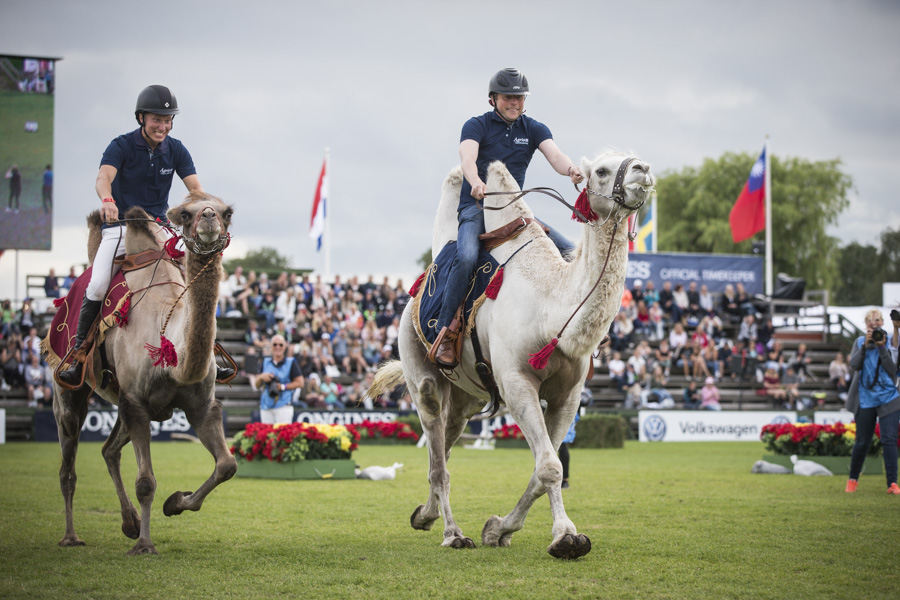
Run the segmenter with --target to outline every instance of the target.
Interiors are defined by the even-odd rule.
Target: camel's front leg
[[[208,404],[200,408],[188,410],[186,414],[188,420],[197,432],[199,438],[208,451],[213,455],[215,462],[215,468],[211,476],[194,492],[175,492],[165,502],[163,508],[164,515],[171,516],[180,514],[185,510],[196,511],[200,509],[205,498],[216,486],[232,478],[237,470],[236,461],[231,454],[225,441],[222,425],[222,416],[221,403],[217,400],[211,398]]]
[[[122,418],[117,418],[116,422],[102,449],[102,455],[107,465],[108,471],[113,481],[120,504],[120,508],[122,519],[122,533],[133,540],[139,537],[141,522],[136,510],[125,490],[121,475],[121,449],[131,440],[127,429],[122,423]]]
[[[444,519],[443,546],[457,548],[475,548],[474,542],[464,534],[453,518],[449,500],[450,476],[446,466],[450,447],[465,426],[465,420],[459,423],[461,417],[457,414],[448,418],[449,425],[445,426],[445,411],[441,409],[449,400],[449,383],[443,382],[439,386],[435,375],[428,374],[424,376],[417,386],[410,385],[411,396],[415,399],[427,438],[429,453],[429,481],[430,491],[427,503],[416,508],[411,517],[411,524],[415,529],[429,530],[441,513]]]
[[[140,524],[138,541],[126,555],[157,554],[155,547],[150,538],[150,520],[152,503],[155,495],[157,484],[152,468],[150,452],[150,418],[147,411],[138,400],[123,394],[120,397],[119,416],[130,435],[137,462],[138,469],[135,486],[137,499],[140,506]]]
[[[54,385],[53,410],[57,425],[62,457],[59,474],[60,488],[64,499],[66,530],[63,538],[59,541],[59,545],[65,547],[86,545],[74,532],[73,501],[77,480],[75,465],[81,428],[86,418],[88,396],[90,391],[85,385],[78,390],[68,391]]]

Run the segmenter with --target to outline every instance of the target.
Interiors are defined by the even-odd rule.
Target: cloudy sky
[[[19,298],[24,294],[24,274],[63,271],[86,260],[84,215],[99,204],[93,188],[101,153],[112,138],[136,127],[132,114],[137,93],[147,84],[166,84],[176,93],[181,109],[172,135],[182,140],[193,155],[203,187],[236,206],[232,255],[267,245],[292,258],[293,265],[323,271],[326,263],[307,236],[312,198],[325,147],[331,151],[332,274],[403,278],[408,286],[419,270],[415,260],[430,247],[431,230],[443,176],[458,163],[459,128],[468,117],[487,111],[486,86],[493,72],[510,65],[523,69],[532,87],[527,113],[549,125],[559,146],[576,161],[612,147],[636,152],[659,174],[696,165],[727,152],[758,153],[769,134],[771,153],[817,160],[840,158],[855,182],[850,208],[832,233],[845,242],[875,243],[884,227],[900,227],[900,208],[892,192],[900,161],[900,3],[892,1],[708,1],[648,2],[459,0],[455,2],[359,1],[157,1],[146,3],[99,0],[63,3],[46,0],[3,0],[0,10],[0,53],[64,58],[57,66],[54,227],[52,252],[19,252]],[[526,179],[527,186],[548,185],[571,194],[567,180],[555,174],[538,153]],[[560,206],[533,200],[535,212],[574,238],[580,233]],[[0,257],[0,297],[13,297],[15,253]],[[183,185],[173,185],[172,204],[184,195]]]

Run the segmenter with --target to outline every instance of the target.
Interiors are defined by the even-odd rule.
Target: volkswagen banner
[[[726,411],[722,412],[710,411],[639,411],[639,440],[643,442],[726,441],[759,441],[763,426],[772,423],[796,423],[798,413],[791,411]]]

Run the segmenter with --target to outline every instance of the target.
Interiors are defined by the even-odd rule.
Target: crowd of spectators
[[[636,279],[631,289],[624,290],[621,306],[611,325],[608,366],[612,382],[622,394],[624,408],[673,408],[677,404],[666,387],[672,374],[683,376],[687,383],[680,398],[683,407],[717,410],[719,406],[717,384],[726,378],[743,383],[754,381],[760,386],[756,393],[769,397],[774,406],[797,409],[812,408],[813,400],[801,397],[799,383],[817,379],[809,369],[810,359],[807,346],[801,343],[795,352],[788,355],[774,336],[774,327],[771,319],[760,320],[760,314],[741,283],[727,285],[718,299],[703,285],[691,280],[687,285],[666,281],[658,292],[653,281]],[[845,358],[839,353],[829,371],[829,377],[841,394],[845,394],[850,381]],[[825,401],[823,397],[818,399],[819,406]]]
[[[401,389],[373,400],[364,394],[379,363],[398,357],[397,346],[400,315],[410,298],[400,279],[392,286],[387,276],[378,284],[371,275],[363,284],[355,276],[345,281],[338,274],[332,283],[324,283],[319,275],[311,281],[310,276],[284,272],[272,281],[265,273],[248,272],[246,276],[240,266],[221,280],[219,294],[219,315],[248,318],[244,338],[247,347],[243,372],[253,382],[260,359],[271,354],[270,337],[280,334],[287,341],[288,355],[296,359],[305,382],[294,394],[294,406],[314,408],[342,408],[346,406],[362,406],[368,408],[410,408],[410,398]],[[348,376],[353,383],[345,387],[337,381]]]

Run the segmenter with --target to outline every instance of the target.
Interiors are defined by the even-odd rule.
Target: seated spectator
[[[649,354],[649,347],[645,347],[640,345],[635,348],[627,363],[632,366],[637,380],[641,385],[644,385],[648,379],[649,375],[647,367],[647,361],[645,357],[648,352]]]
[[[799,392],[799,384],[801,383],[801,379],[791,366],[788,366],[781,380],[782,385],[788,394],[791,403],[796,410],[800,410],[811,407],[802,405]]]
[[[632,300],[636,303],[643,300],[644,298],[643,283],[641,279],[635,279],[631,291]]]
[[[714,313],[715,309],[713,295],[709,292],[707,284],[700,285],[699,298],[699,305],[703,315],[710,315]]]
[[[668,378],[670,371],[672,354],[668,340],[664,338],[659,343],[659,345],[654,352],[655,365],[660,365],[663,369],[664,375]]]
[[[15,328],[16,330],[15,312],[12,307],[10,300],[6,299],[0,305],[0,326],[3,326],[0,330],[0,337],[5,338],[9,337]]]
[[[782,342],[779,340],[775,340],[771,349],[768,349],[765,355],[765,369],[768,370],[770,369],[775,371],[780,375],[783,371],[785,367],[785,359]]]
[[[635,334],[636,333],[641,336],[649,336],[651,330],[650,325],[650,316],[649,311],[643,299],[636,301],[636,317],[633,322]]]
[[[319,374],[314,372],[310,375],[302,389],[301,400],[307,404],[310,408],[321,409],[328,408],[321,391],[321,380]]]
[[[755,314],[756,310],[752,303],[749,295],[746,291],[742,282],[737,282],[735,288],[735,297],[742,314]]]
[[[623,391],[625,384],[626,364],[621,358],[621,353],[616,350],[613,354],[608,366],[610,374],[611,380],[616,386],[619,392]]]
[[[648,312],[649,318],[649,336],[652,341],[658,341],[663,340],[665,335],[664,328],[664,316],[658,302],[654,302],[649,308]]]
[[[275,303],[274,315],[277,320],[294,320],[296,312],[296,303],[295,292],[292,287],[288,287],[279,293]]]
[[[41,340],[38,335],[36,327],[29,327],[28,334],[22,341],[22,361],[25,365],[29,365],[31,362],[31,358],[35,356],[40,360],[41,354]]]
[[[349,350],[349,340],[347,332],[345,329],[337,329],[336,332],[331,341],[331,348],[333,357],[336,365],[344,366]],[[347,372],[346,367],[343,371]]]
[[[687,294],[682,284],[677,283],[672,294],[673,298],[672,313],[672,322],[674,323],[680,321],[685,314],[689,312],[689,302]]]
[[[631,320],[629,320],[625,311],[620,310],[614,319],[609,332],[611,349],[615,350],[622,351],[628,348],[632,344],[633,324]]]
[[[648,307],[652,307],[654,305],[659,303],[660,299],[659,291],[656,290],[654,284],[652,280],[648,280],[643,294],[643,298]]]
[[[774,326],[771,318],[766,318],[763,322],[758,324],[758,334],[757,341],[766,349],[772,346],[772,340],[774,333]]]
[[[756,392],[771,398],[774,406],[782,406],[788,410],[792,409],[795,398],[785,385],[783,385],[777,371],[773,369],[766,369],[763,379],[763,388]]]
[[[685,332],[683,324],[680,322],[675,322],[669,334],[669,345],[671,349],[673,362],[679,360],[683,351],[687,346],[689,341],[687,333]]]
[[[12,388],[22,388],[25,384],[23,373],[24,367],[22,360],[21,337],[17,332],[12,332],[0,345],[0,362],[2,362],[3,375],[4,383]]]
[[[228,277],[227,286],[228,296],[226,300],[228,305],[228,310],[237,310],[238,298],[240,298],[247,286],[247,279],[243,273],[243,267],[238,264],[232,274]],[[245,311],[243,314],[247,314]]]
[[[750,344],[755,346],[756,341],[758,337],[758,333],[755,315],[751,314],[747,314],[742,320],[737,337],[737,342],[742,342],[746,341]]]
[[[674,301],[674,296],[672,290],[670,281],[664,281],[662,289],[659,293],[659,302],[663,312],[670,323],[678,320],[673,317]]]
[[[247,275],[244,287],[242,291],[233,297],[235,304],[240,306],[243,315],[251,315],[250,307],[252,302],[254,312],[256,309],[256,299],[259,295],[259,283],[255,271],[251,270]]]
[[[829,365],[829,379],[835,387],[841,400],[846,401],[847,394],[850,380],[850,375],[849,366],[846,361],[842,352],[838,352]]]
[[[275,312],[275,307],[276,301],[273,289],[269,289],[264,292],[263,296],[258,305],[256,312],[256,317],[264,321],[267,333],[273,331],[276,323]]]
[[[33,354],[24,370],[24,378],[27,392],[28,404],[29,407],[47,407],[52,405],[52,393],[47,370],[41,364],[39,355]]]
[[[687,290],[688,308],[687,310],[690,315],[694,317],[699,321],[703,314],[703,311],[700,305],[700,295],[698,290],[696,281],[691,281]]]
[[[247,328],[244,334],[244,342],[248,345],[259,349],[263,348],[265,344],[263,340],[264,333],[259,330],[259,325],[257,321],[253,319],[249,319]]]
[[[327,407],[330,409],[344,409],[345,407],[343,403],[340,399],[340,390],[338,384],[334,382],[332,376],[325,374],[319,388],[321,394]]]
[[[804,343],[800,343],[795,354],[788,363],[788,367],[792,368],[799,377],[801,382],[807,380],[816,381],[816,378],[809,372],[808,365],[813,361],[808,352],[808,346]]]
[[[671,395],[666,388],[668,381],[660,365],[656,365],[651,373],[647,387],[641,393],[641,407],[653,409],[669,409],[675,407],[675,402]]]
[[[707,377],[703,387],[700,392],[701,402],[700,408],[703,410],[721,411],[720,398],[720,393],[712,377]]]
[[[707,347],[702,350],[702,359],[705,363],[706,367],[706,373],[714,377],[717,382],[720,380],[722,374],[719,368],[719,354],[717,346],[711,342]]]
[[[640,381],[632,363],[628,362],[626,365],[624,388],[626,394],[623,407],[629,410],[634,408],[640,401],[642,389]]]
[[[701,401],[696,381],[690,380],[684,389],[682,398],[685,409],[692,410],[700,409]]]
[[[69,274],[65,278],[61,286],[60,291],[61,296],[67,295],[69,290],[71,289],[77,279],[76,271],[73,265],[70,269]]]
[[[59,282],[55,274],[55,270],[51,268],[48,275],[45,279],[43,287],[47,298],[53,298],[55,299],[60,297],[60,287]]]
[[[734,288],[731,284],[727,284],[723,293],[721,300],[721,311],[724,317],[728,319],[733,324],[737,323],[741,320],[743,315],[735,293]]]

